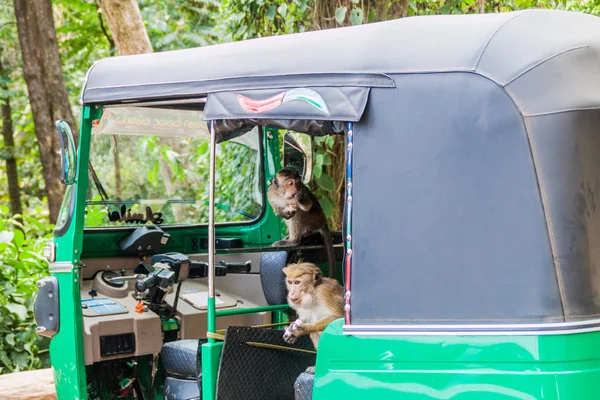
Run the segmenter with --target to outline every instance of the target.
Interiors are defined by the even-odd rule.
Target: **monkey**
[[[283,218],[289,231],[287,237],[272,244],[273,247],[297,246],[302,238],[314,232],[319,232],[323,238],[328,260],[329,277],[335,277],[336,273],[335,258],[331,236],[323,210],[318,200],[314,195],[303,183],[297,170],[288,166],[280,170],[272,180],[268,193],[268,200],[275,214]]]
[[[283,268],[286,284],[288,290],[287,303],[298,313],[298,318],[289,325],[284,332],[283,339],[288,343],[296,343],[298,336],[309,335],[316,351],[320,338],[326,326],[333,321],[344,316],[344,292],[342,287],[336,279],[322,277],[321,271],[316,265],[311,263],[302,262],[295,264],[291,264]],[[307,368],[307,372],[314,373],[314,366]]]

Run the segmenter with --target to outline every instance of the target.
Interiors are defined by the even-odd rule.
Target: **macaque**
[[[322,277],[321,270],[315,265],[311,263],[288,264],[283,270],[288,291],[287,299],[288,303],[298,314],[298,318],[286,328],[283,338],[287,343],[296,343],[298,336],[309,335],[313,343],[315,350],[317,350],[319,340],[325,327],[333,321],[344,316],[344,294],[342,286],[334,279]],[[314,366],[308,368],[307,372],[314,373]]]
[[[298,170],[288,167],[280,170],[272,180],[268,193],[268,199],[275,214],[283,218],[288,229],[288,237],[276,242],[271,246],[278,247],[297,246],[302,238],[318,231],[323,237],[328,259],[329,277],[335,277],[335,258],[331,236],[323,210],[318,200],[314,195],[302,182]]]

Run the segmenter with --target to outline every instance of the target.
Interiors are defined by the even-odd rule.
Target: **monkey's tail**
[[[320,232],[323,238],[327,254],[329,274],[329,278],[335,278],[336,274],[336,264],[335,255],[333,247],[331,234],[328,227],[323,227]]]

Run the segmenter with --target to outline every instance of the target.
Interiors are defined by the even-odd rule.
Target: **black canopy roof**
[[[518,79],[521,83],[510,88],[510,93],[523,114],[538,114],[585,107],[598,99],[588,97],[599,91],[588,90],[590,85],[600,85],[600,80],[593,72],[600,49],[600,27],[596,17],[578,13],[549,10],[528,10],[516,12],[495,14],[414,17],[360,26],[257,39],[184,50],[102,59],[91,68],[82,92],[82,103],[87,104],[152,99],[169,99],[198,96],[225,91],[304,87],[393,87],[387,74],[468,71],[482,75],[505,87],[521,76],[530,75],[531,79]],[[568,80],[556,81],[556,72],[569,76]]]

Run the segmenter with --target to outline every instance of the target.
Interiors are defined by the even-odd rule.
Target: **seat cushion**
[[[206,340],[189,339],[191,340],[181,340],[167,343],[162,346],[161,354],[162,364],[168,375],[174,375],[195,380],[200,372],[201,360],[198,359],[198,349],[200,344],[206,342]]]
[[[311,373],[304,372],[299,375],[294,384],[295,400],[312,400],[312,395],[314,380],[314,375],[315,374]]]
[[[164,400],[200,400],[200,394],[199,383],[195,380],[178,379],[178,378],[169,377],[165,379],[164,396]]]

